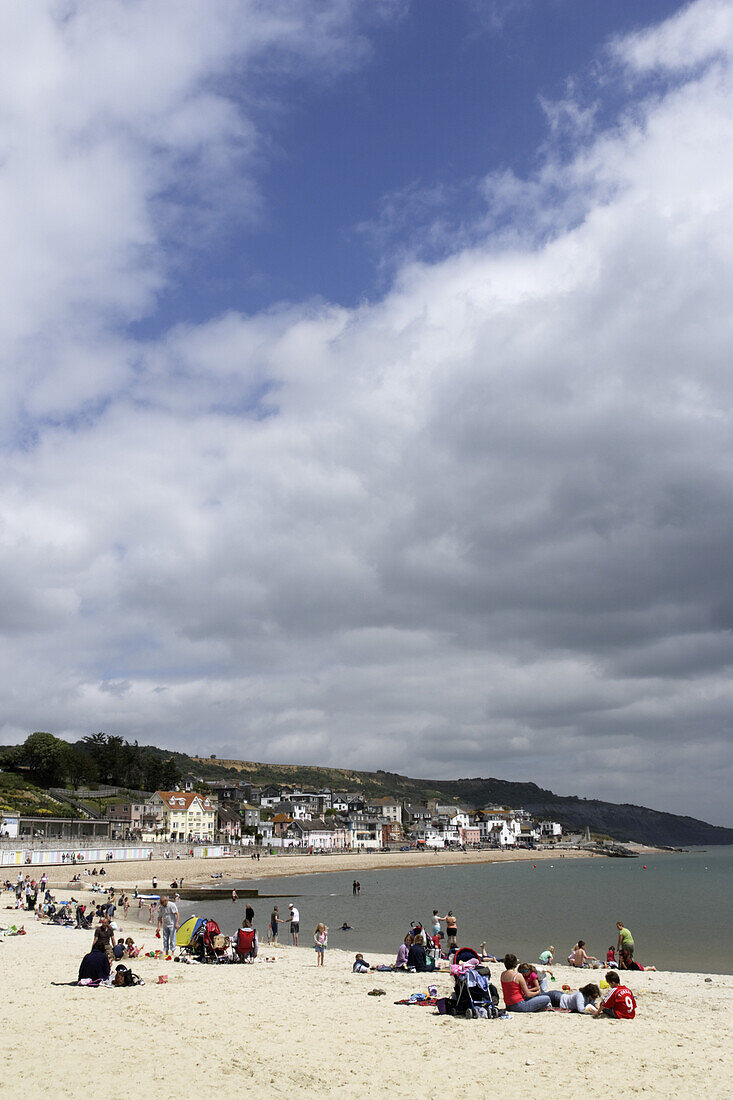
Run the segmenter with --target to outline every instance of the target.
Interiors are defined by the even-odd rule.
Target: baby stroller
[[[467,971],[464,975],[455,977],[454,995],[449,999],[454,1002],[453,1007],[453,1014],[470,1018],[497,1018],[499,1014],[498,1006],[499,1000],[499,994],[495,986],[490,983],[490,970],[486,967],[481,967],[474,970]]]
[[[225,957],[227,946],[226,938],[222,935],[217,922],[212,919],[202,919],[198,925],[190,941],[188,949],[200,962],[218,962]]]

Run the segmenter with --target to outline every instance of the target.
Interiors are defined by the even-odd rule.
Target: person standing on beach
[[[279,907],[275,905],[271,914],[268,932],[268,943],[277,944],[278,942],[279,923],[284,923],[283,919],[279,915]]]
[[[292,902],[289,906],[290,914],[289,919],[292,941],[292,946],[298,946],[299,924],[299,911]]]
[[[325,952],[328,941],[328,930],[326,924],[319,923],[316,928],[314,934],[315,948],[317,960],[317,966],[324,966]]]
[[[253,925],[255,914],[253,909],[250,903],[247,903],[245,910],[245,920]]]
[[[632,934],[624,925],[623,921],[617,921],[616,925],[618,932],[618,942],[617,947],[619,958],[619,969],[626,969],[628,962],[633,960],[634,948],[634,942]]]
[[[162,895],[160,901],[157,930],[163,930],[163,950],[166,955],[174,955],[176,934],[179,924],[179,912],[175,902],[170,902],[167,895]]]
[[[446,934],[448,941],[448,950],[457,946],[457,936],[458,932],[457,927],[457,921],[452,911],[449,910],[445,917],[439,917],[438,920],[445,920],[446,924]]]

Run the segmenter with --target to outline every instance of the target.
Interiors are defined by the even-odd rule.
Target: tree
[[[61,784],[65,779],[69,748],[68,743],[47,732],[39,732],[29,735],[22,747],[21,754],[22,762],[28,767],[31,777],[41,785],[50,786]]]
[[[84,749],[92,758],[96,765],[101,782],[115,785],[122,782],[125,763],[125,743],[122,737],[100,733],[83,738]]]
[[[66,769],[67,775],[75,791],[82,783],[87,784],[97,781],[98,776],[97,767],[92,757],[85,752],[69,745],[66,757]]]

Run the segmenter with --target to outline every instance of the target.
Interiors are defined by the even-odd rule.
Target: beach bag
[[[212,942],[212,945],[215,950],[222,950],[226,948],[227,944],[227,940],[225,936],[221,934],[214,935]]]

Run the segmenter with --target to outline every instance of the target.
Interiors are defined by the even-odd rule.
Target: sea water
[[[430,931],[433,908],[443,917],[450,908],[458,919],[458,944],[477,947],[485,940],[489,952],[499,957],[510,950],[522,959],[533,960],[552,943],[556,947],[555,960],[562,963],[578,939],[585,939],[587,952],[604,960],[608,946],[617,942],[616,920],[622,920],[635,937],[635,957],[640,963],[668,970],[733,973],[733,848],[725,846],[683,853],[648,854],[636,859],[566,859],[560,858],[488,864],[434,866],[426,853],[424,867],[364,870],[252,879],[225,883],[228,889],[257,889],[264,897],[251,899],[260,940],[264,942],[273,904],[285,918],[292,900],[300,911],[300,946],[312,948],[315,925],[322,921],[329,926],[329,947],[380,953],[390,962],[412,921],[419,921]],[[224,932],[232,934],[244,916],[245,901],[181,902],[182,919],[191,914],[215,918]],[[289,925],[281,925],[280,941],[290,943]],[[356,877],[361,883],[361,894],[354,897],[351,884]],[[352,926],[351,932],[339,931],[344,922]]]

